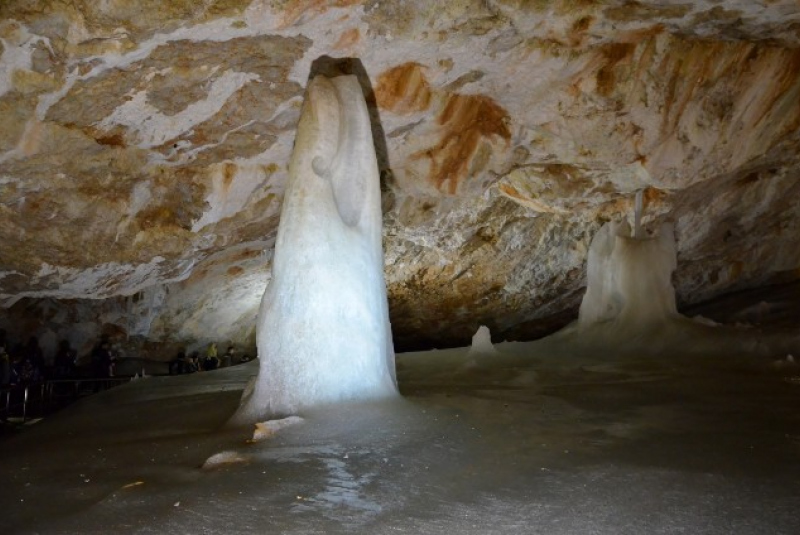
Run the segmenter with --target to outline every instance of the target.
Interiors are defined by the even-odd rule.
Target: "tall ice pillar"
[[[243,424],[293,414],[309,407],[345,401],[376,399],[397,396],[394,372],[394,356],[383,269],[381,199],[378,168],[366,102],[356,76],[325,77],[317,75],[308,86],[295,141],[273,259],[272,279],[263,297],[257,324],[257,343],[260,367],[254,388],[231,421]]]

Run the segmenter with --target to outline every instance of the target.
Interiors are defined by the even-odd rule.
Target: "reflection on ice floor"
[[[800,369],[790,365],[775,368],[770,358],[686,355],[688,345],[674,348],[675,358],[645,356],[632,350],[614,355],[592,353],[590,343],[570,347],[558,339],[529,344],[498,344],[499,355],[474,355],[462,349],[400,355],[397,362],[403,401],[347,406],[303,415],[304,421],[259,442],[249,441],[250,431],[221,427],[237,406],[240,392],[256,368],[254,364],[189,376],[149,378],[94,396],[0,443],[0,533],[444,533],[641,534],[645,533],[800,534],[800,390]],[[710,348],[736,347],[738,334],[723,331]],[[232,462],[200,468],[210,456],[224,452]],[[755,346],[778,351],[772,338]]]

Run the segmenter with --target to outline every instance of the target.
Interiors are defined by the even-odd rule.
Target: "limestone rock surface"
[[[478,325],[488,325],[497,340],[532,338],[574,320],[584,288],[588,244],[603,223],[630,215],[636,190],[645,190],[648,228],[674,222],[679,257],[674,282],[680,307],[733,291],[800,279],[800,47],[800,5],[795,1],[462,0],[428,1],[287,0],[119,1],[7,0],[0,9],[0,324],[20,337],[38,333],[49,348],[64,336],[84,347],[103,330],[143,350],[224,340],[251,345],[258,303],[269,278],[272,250],[301,100],[311,64],[320,57],[359,59],[339,62],[338,69],[362,69],[371,82],[370,101],[382,175],[385,264],[392,324],[397,348],[466,344]]]

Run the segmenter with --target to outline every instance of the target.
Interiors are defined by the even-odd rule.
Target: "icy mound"
[[[487,326],[480,326],[472,338],[472,344],[469,351],[470,355],[478,354],[489,355],[493,355],[498,353],[491,341],[491,333]]]
[[[636,327],[656,324],[677,316],[674,289],[671,282],[671,276],[676,267],[676,249],[672,224],[663,224],[656,237],[650,238],[637,231],[638,237],[630,237],[630,227],[625,223],[610,222],[604,225],[593,239],[588,256],[588,279],[587,290],[579,310],[579,325],[583,327],[599,323],[612,322],[620,326]]]
[[[269,438],[273,436],[282,429],[293,425],[297,425],[305,421],[301,418],[296,416],[291,416],[283,419],[260,422],[255,424],[256,428],[253,435],[252,442],[260,441]]]
[[[271,282],[263,297],[256,331],[260,370],[254,390],[234,417],[233,423],[255,423],[269,417],[290,415],[309,407],[337,402],[397,396],[394,374],[394,358],[383,269],[381,201],[378,168],[366,104],[358,80],[351,75],[328,79],[319,75],[309,83],[294,146],[275,249]]]
[[[676,246],[672,224],[662,224],[654,236],[649,236],[641,226],[642,198],[637,194],[633,233],[626,221],[606,223],[594,237],[588,255],[587,290],[580,307],[578,322],[565,328],[542,342],[551,354],[591,356],[595,358],[652,355],[675,357],[697,356],[730,359],[734,356],[770,356],[796,345],[795,337],[776,334],[767,336],[721,325],[704,318],[690,319],[678,313],[671,278],[676,266]]]

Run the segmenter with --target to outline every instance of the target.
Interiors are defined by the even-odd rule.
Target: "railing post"
[[[27,414],[27,404],[28,400],[29,386],[25,385],[24,390],[23,407],[22,416],[22,420],[23,424],[26,420]]]

